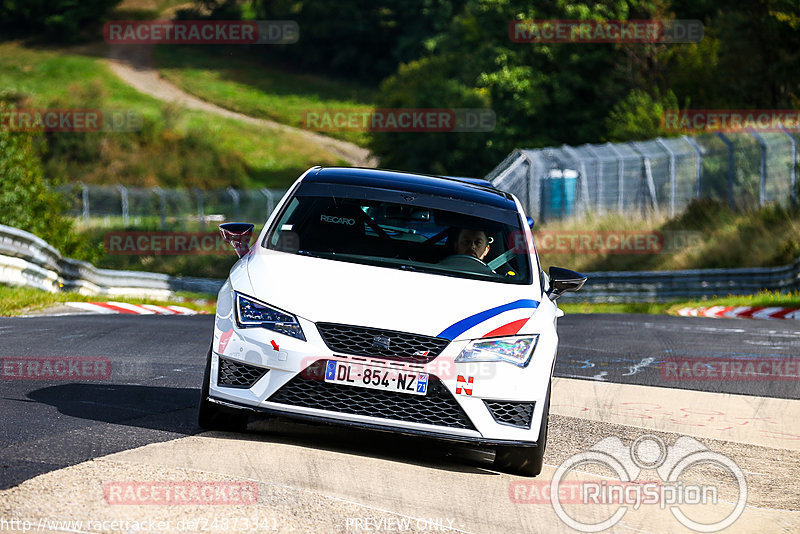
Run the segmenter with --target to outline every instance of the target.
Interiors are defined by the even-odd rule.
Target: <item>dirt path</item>
[[[151,47],[141,46],[111,46],[108,63],[112,71],[122,80],[139,91],[166,102],[173,102],[186,108],[203,111],[263,127],[270,130],[291,133],[334,154],[354,166],[373,167],[377,166],[377,159],[366,149],[351,143],[286,125],[267,119],[256,118],[223,108],[193,96],[162,78],[152,66],[151,59]]]

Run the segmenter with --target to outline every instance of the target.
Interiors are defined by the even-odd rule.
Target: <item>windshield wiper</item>
[[[324,253],[310,252],[312,251],[302,250],[298,250],[297,253],[298,255],[302,255],[310,257],[326,259],[326,256],[335,256],[335,253],[325,253],[325,255],[321,255]]]

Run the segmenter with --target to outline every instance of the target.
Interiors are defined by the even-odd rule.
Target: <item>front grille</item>
[[[268,369],[257,367],[252,365],[223,358],[219,358],[218,378],[217,383],[219,386],[243,388],[250,388],[269,371]]]
[[[268,401],[284,404],[350,414],[367,416],[461,429],[474,429],[472,423],[447,389],[435,376],[429,376],[428,390],[426,396],[384,391],[324,382],[325,360],[319,360],[291,380],[274,394]]]
[[[535,402],[515,402],[493,401],[483,400],[492,415],[497,422],[523,428],[530,428]]]
[[[413,363],[427,363],[440,354],[449,343],[447,339],[373,328],[327,323],[317,323],[317,327],[326,345],[335,352],[352,355],[383,358]],[[389,339],[389,349],[376,344],[376,337]]]

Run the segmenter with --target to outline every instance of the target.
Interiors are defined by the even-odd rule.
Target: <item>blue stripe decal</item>
[[[480,323],[507,311],[515,309],[528,308],[534,309],[538,307],[539,302],[534,300],[526,299],[522,299],[481,312],[459,321],[450,326],[440,333],[437,337],[442,337],[452,341],[461,334]]]

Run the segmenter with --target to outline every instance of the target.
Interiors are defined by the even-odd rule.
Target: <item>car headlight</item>
[[[483,339],[471,341],[462,351],[454,362],[482,362],[505,361],[524,368],[528,365],[539,337],[538,335],[506,337],[485,340]]]
[[[306,340],[300,325],[295,316],[249,297],[236,293],[237,322],[240,327],[244,328],[261,327],[302,340]]]

